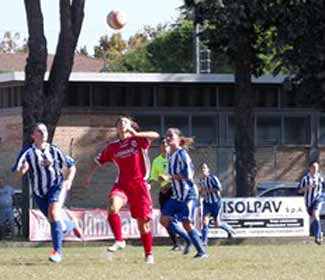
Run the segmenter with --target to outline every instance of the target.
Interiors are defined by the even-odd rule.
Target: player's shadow
[[[14,267],[21,266],[48,266],[52,264],[49,262],[39,262],[37,261],[33,262],[29,261],[23,262],[24,261],[20,261],[16,262],[0,262],[0,266],[16,266]]]

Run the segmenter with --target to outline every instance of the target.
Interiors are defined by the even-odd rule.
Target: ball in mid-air
[[[121,29],[126,25],[126,15],[124,12],[120,11],[113,10],[108,14],[106,19],[107,23],[111,28],[116,30]]]

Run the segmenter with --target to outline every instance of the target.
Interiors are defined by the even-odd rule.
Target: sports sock
[[[171,221],[167,229],[169,231],[179,235],[182,239],[183,238],[186,243],[189,244],[191,243],[191,240],[188,234],[183,227],[182,227],[176,222]]]
[[[315,237],[317,238],[321,238],[321,227],[320,220],[316,220],[314,221],[315,225]]]
[[[141,238],[142,244],[144,248],[145,256],[151,255],[152,253],[152,243],[153,245],[152,238],[152,233],[150,230],[149,232],[143,233],[141,233]]]
[[[123,241],[122,234],[122,230],[121,219],[119,215],[120,214],[109,214],[108,217],[108,221],[112,230],[113,233],[116,241]]]
[[[204,223],[202,230],[202,242],[206,244],[207,244],[208,240],[208,225],[205,225]]]
[[[191,230],[193,231],[188,232],[189,237],[190,237],[193,244],[199,254],[205,254],[205,251],[203,247],[202,242],[198,233],[196,230],[196,229]]]
[[[228,233],[229,234],[231,234],[233,230],[231,226],[224,222],[221,222],[220,227],[222,229]]]
[[[53,247],[53,249],[57,252],[61,254],[62,252],[62,241],[63,237],[62,232],[62,226],[61,221],[55,221],[50,223],[51,227],[51,232]]]
[[[168,230],[167,231],[172,242],[174,246],[177,246],[177,243],[176,234]]]

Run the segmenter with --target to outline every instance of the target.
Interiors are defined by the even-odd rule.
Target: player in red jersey
[[[153,131],[145,131],[139,132],[137,123],[126,117],[122,117],[117,120],[116,125],[118,140],[109,143],[105,149],[96,157],[95,161],[90,170],[86,183],[88,186],[98,164],[100,166],[108,162],[113,162],[118,169],[119,175],[111,191],[108,196],[109,201],[108,214],[108,220],[115,238],[115,243],[107,249],[112,252],[125,248],[125,242],[122,237],[122,233],[121,220],[119,214],[120,209],[128,202],[132,217],[137,219],[138,225],[145,254],[145,262],[151,264],[154,262],[152,254],[152,234],[150,228],[150,222],[152,214],[152,201],[147,181],[150,170],[150,163],[147,152],[151,142],[159,138],[159,134]]]

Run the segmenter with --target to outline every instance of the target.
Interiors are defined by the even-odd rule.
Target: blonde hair
[[[194,142],[194,138],[190,137],[185,137],[181,131],[180,129],[176,128],[168,128],[168,130],[170,130],[174,133],[179,136],[180,140],[180,146],[186,149],[188,149]]]

